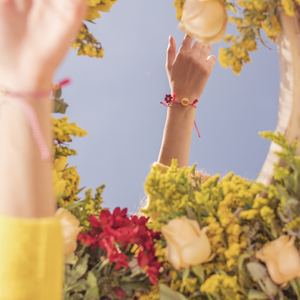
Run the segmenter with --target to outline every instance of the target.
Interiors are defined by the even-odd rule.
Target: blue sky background
[[[170,91],[165,70],[165,56],[169,35],[173,35],[179,47],[184,34],[176,28],[178,24],[172,0],[118,0],[109,13],[102,13],[101,19],[97,20],[97,25],[87,24],[90,30],[102,44],[105,50],[103,59],[77,56],[75,51],[71,51],[57,73],[57,79],[68,77],[72,78],[73,84],[63,90],[63,96],[69,105],[66,115],[89,133],[87,137],[74,139],[71,146],[78,151],[78,155],[69,159],[70,165],[75,165],[81,177],[80,187],[94,188],[105,182],[106,186],[103,196],[107,207],[128,207],[129,212],[137,211],[144,196],[143,184],[150,169],[150,165],[157,160],[166,116],[166,108],[159,103]],[[271,51],[258,42],[258,49],[251,56],[253,62],[245,66],[240,76],[236,76],[230,69],[223,69],[217,61],[205,90],[200,99],[196,114],[196,121],[201,134],[199,139],[194,129],[191,146],[190,165],[197,162],[199,168],[213,175],[218,173],[223,176],[231,171],[238,175],[251,179],[256,179],[267,154],[270,142],[258,137],[258,131],[274,130],[276,126],[278,105],[279,77],[278,57],[275,44],[267,39],[267,44]],[[218,49],[223,43],[213,45],[212,54],[218,56]],[[234,27],[228,27],[227,33],[234,33]]]

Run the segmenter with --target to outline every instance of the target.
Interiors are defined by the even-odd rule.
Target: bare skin
[[[199,99],[204,90],[209,77],[216,61],[216,57],[208,54],[211,52],[211,46],[205,46],[197,40],[192,47],[193,40],[190,36],[186,35],[177,53],[176,52],[176,44],[175,39],[171,36],[169,41],[169,45],[167,51],[166,68],[172,95],[176,92],[176,99],[188,98],[191,102],[196,99]],[[185,107],[180,104],[174,103],[168,110],[158,162],[170,167],[172,158],[177,158],[179,167],[188,166],[191,140],[196,109],[190,105]]]
[[[64,57],[69,47],[71,41],[80,27],[86,10],[86,0],[0,0],[0,86],[4,86],[8,89],[15,92],[41,91],[50,90],[54,72]],[[55,213],[56,205],[53,193],[52,180],[52,162],[43,161],[31,133],[27,116],[21,106],[15,99],[5,96],[0,96],[0,155],[1,159],[0,170],[0,214],[20,218],[38,218],[51,216]],[[49,116],[52,111],[52,104],[50,100],[46,99],[27,99],[34,109],[39,120],[43,135],[51,152],[53,143],[51,125]]]

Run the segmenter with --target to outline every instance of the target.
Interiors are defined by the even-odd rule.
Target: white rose
[[[181,20],[178,27],[180,29],[185,33],[202,42],[206,44],[217,43],[222,40],[225,34],[228,17],[225,7],[224,1],[214,0],[186,0],[183,6]]]
[[[184,216],[179,218],[173,219],[166,225],[162,227],[161,231],[166,240],[167,245],[166,252],[167,260],[172,264],[175,269],[186,268],[190,266],[198,265],[208,261],[211,254],[211,245],[208,238],[206,234],[207,227],[201,229],[197,221],[188,219],[188,218]]]
[[[74,215],[67,210],[63,208],[59,208],[56,213],[55,216],[59,218],[62,227],[62,231],[64,242],[64,254],[67,255],[71,255],[73,254],[77,247],[77,237],[80,231],[81,231],[81,227],[79,227],[80,223]]]

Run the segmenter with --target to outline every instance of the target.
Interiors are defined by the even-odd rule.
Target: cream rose
[[[166,255],[169,262],[173,265],[175,269],[186,268],[192,265],[196,265],[201,264],[207,261],[211,254],[211,245],[206,234],[207,226],[201,230],[199,225],[197,221],[188,219],[188,218],[184,216],[182,217],[171,220],[168,224],[162,227],[161,231],[166,240],[167,244],[166,251]]]
[[[60,220],[64,242],[64,254],[67,255],[72,255],[76,249],[77,247],[77,237],[81,229],[79,226],[80,224],[76,217],[67,210],[63,208],[59,208],[55,214]]]
[[[185,33],[202,42],[206,44],[217,43],[222,40],[225,34],[228,17],[225,7],[224,1],[219,0],[186,0],[183,6],[181,20],[178,27],[180,29]]]
[[[256,253],[256,257],[266,264],[269,274],[271,278],[276,284],[280,285],[288,282],[292,280],[297,277],[300,277],[300,257],[298,249],[294,245],[295,241],[295,237],[289,237],[288,235],[284,235],[273,241],[264,246],[261,250]]]

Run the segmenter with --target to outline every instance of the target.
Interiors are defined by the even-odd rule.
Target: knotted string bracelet
[[[162,102],[159,102],[166,107],[170,107],[174,104],[172,103],[178,103],[183,105],[184,106],[192,105],[195,109],[198,101],[198,99],[195,99],[191,104],[187,98],[183,98],[180,100],[176,100],[176,93],[174,93],[172,97],[171,93],[166,95],[164,101],[165,99],[166,104]],[[198,135],[198,137],[202,137],[201,136],[199,132],[198,128],[196,124],[196,122],[194,119],[194,125]]]
[[[33,98],[35,99],[48,97],[50,98],[53,91],[61,87],[70,83],[70,79],[66,79],[61,81],[57,84],[53,84],[51,90],[44,91],[24,92],[16,92],[10,91],[4,87],[0,86],[0,96],[10,96],[15,98],[22,106],[26,114],[27,114],[33,137],[39,149],[41,154],[42,160],[47,161],[51,161],[52,157],[49,149],[43,136],[37,116],[32,106],[27,102],[26,98]]]

